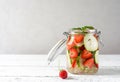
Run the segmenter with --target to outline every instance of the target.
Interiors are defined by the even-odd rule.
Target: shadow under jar
[[[97,72],[99,67],[98,60],[99,51],[99,47],[98,43],[99,37],[98,33],[96,29],[88,29],[84,30],[84,31],[78,28],[74,28],[70,30],[67,40],[66,45],[66,49],[67,55],[66,53],[67,59],[67,68],[70,73],[77,74],[93,74]]]

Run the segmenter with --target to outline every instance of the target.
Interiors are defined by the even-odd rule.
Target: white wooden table
[[[52,62],[50,66],[48,66],[46,61],[47,55],[44,54],[40,55],[34,55],[36,54],[30,55],[13,55],[7,55],[1,54],[0,57],[0,82],[62,82],[60,81],[69,82],[103,82],[120,82],[120,55],[114,55],[116,54],[110,55],[99,55],[99,59],[100,67],[99,72],[93,75],[74,75],[69,73],[68,76],[68,78],[64,80],[58,77],[59,72],[58,67],[59,62],[60,64],[60,68],[64,68],[65,70],[65,55],[61,55],[53,62]]]

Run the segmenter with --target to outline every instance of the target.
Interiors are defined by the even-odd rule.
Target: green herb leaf
[[[93,58],[95,58],[95,55],[96,51],[91,51],[92,55],[93,53]]]
[[[78,67],[80,67],[80,63],[79,58],[80,60],[80,56],[78,56],[77,59],[77,63]]]
[[[80,48],[78,46],[74,46],[75,49]]]
[[[82,50],[80,50],[78,54],[78,56],[80,56],[82,52]]]
[[[70,54],[70,50],[66,51],[69,53],[67,54]]]
[[[81,30],[81,28],[79,27],[75,28],[72,28],[72,30]]]
[[[96,51],[91,51],[92,54],[95,55]]]
[[[81,30],[82,33],[86,34],[87,33],[86,30],[90,30],[95,28],[92,26],[82,26],[84,27],[80,27],[72,28],[72,30]]]
[[[70,62],[72,65],[72,59],[70,57]]]
[[[92,26],[84,26],[84,28],[93,29],[95,28]]]
[[[83,32],[87,29],[94,29],[94,27],[92,26],[84,26],[81,28]]]

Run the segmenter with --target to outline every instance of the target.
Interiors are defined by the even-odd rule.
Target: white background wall
[[[70,28],[79,26],[88,25],[92,25],[98,29],[102,30],[102,36],[103,42],[105,46],[102,48],[101,53],[106,54],[111,54],[115,53],[116,54],[120,54],[120,33],[119,35],[120,29],[120,0],[0,0],[0,53],[3,54],[31,54],[35,53],[36,54],[40,54],[44,53],[44,54],[48,53],[48,52],[57,41],[63,37],[62,33]]]

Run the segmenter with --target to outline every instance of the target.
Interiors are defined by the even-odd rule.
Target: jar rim
[[[70,29],[69,34],[74,34],[87,33],[93,33],[93,34],[97,33],[97,29],[87,29],[84,31],[83,31],[79,29],[74,29],[76,30]]]

